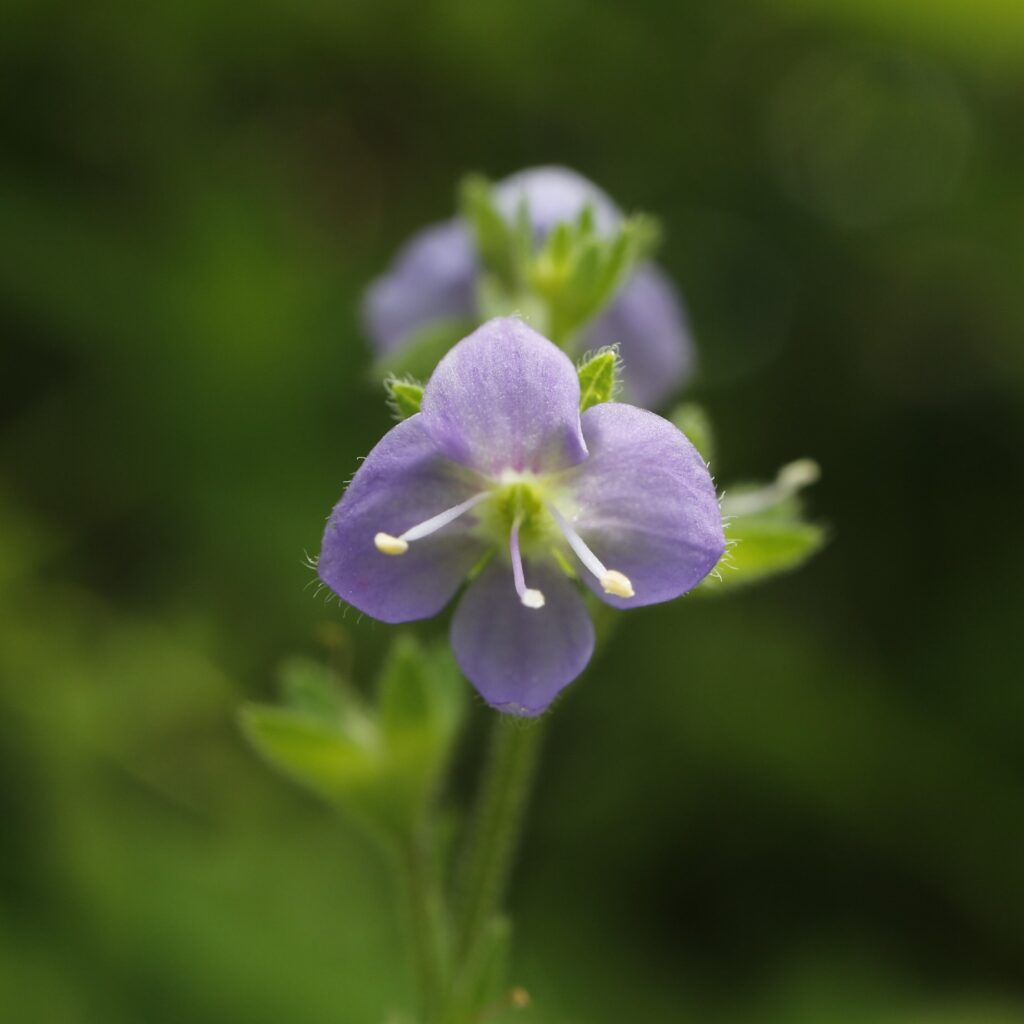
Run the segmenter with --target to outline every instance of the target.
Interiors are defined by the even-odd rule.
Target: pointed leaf
[[[464,704],[465,686],[447,647],[426,648],[410,634],[400,634],[396,639],[382,671],[378,686],[378,698],[381,729],[387,743],[395,743],[419,734],[439,756],[443,755],[461,720]]]
[[[247,704],[241,709],[240,718],[243,733],[259,754],[274,768],[328,800],[339,802],[370,785],[379,777],[379,766],[375,751],[359,744],[324,721],[291,710],[256,704]]]
[[[307,658],[293,657],[283,663],[279,671],[281,693],[284,704],[290,709],[314,718],[320,718],[336,725],[340,722],[343,712],[343,699],[334,675],[327,666]]]
[[[470,226],[482,264],[491,273],[498,277],[505,286],[511,289],[518,283],[520,268],[518,264],[519,233],[517,226],[522,219],[522,211],[518,211],[513,224],[508,223],[493,201],[491,183],[480,175],[470,175],[461,183],[459,194],[461,215]]]
[[[822,548],[826,540],[826,530],[821,526],[796,520],[776,520],[769,517],[741,517],[732,520],[727,529],[730,546],[715,572],[705,580],[699,589],[708,592],[724,592],[743,585],[760,581],[774,575],[796,569]]]
[[[424,651],[418,641],[410,634],[399,634],[392,645],[378,683],[378,694],[381,728],[385,735],[392,739],[399,734],[427,727],[433,714],[427,674],[424,670]]]

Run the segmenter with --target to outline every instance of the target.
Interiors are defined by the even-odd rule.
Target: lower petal
[[[465,470],[440,457],[422,428],[420,415],[415,415],[392,428],[366,458],[328,520],[318,566],[320,578],[342,599],[372,617],[392,623],[431,617],[445,606],[485,549],[481,542],[466,532],[475,520],[471,512],[432,535],[410,544],[405,554],[393,557],[378,550],[373,539],[379,531],[396,536],[418,523],[469,498],[478,488]]]
[[[451,627],[452,647],[460,668],[488,704],[501,711],[522,716],[536,716],[543,712],[561,691],[583,671],[594,649],[594,630],[582,598],[572,582],[553,565],[526,563],[526,577],[531,587],[542,591],[546,600],[543,608],[526,608],[516,593],[510,566],[494,558],[471,585],[458,605]]]

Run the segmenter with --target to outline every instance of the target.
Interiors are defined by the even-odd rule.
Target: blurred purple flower
[[[376,348],[384,354],[399,350],[419,328],[444,318],[472,318],[476,313],[476,283],[479,267],[472,235],[462,220],[456,218],[422,229],[401,248],[388,272],[371,284],[364,301],[364,321]],[[688,324],[678,293],[665,274],[652,263],[642,264],[608,307],[583,331],[579,352],[618,342],[624,365],[624,398],[651,408],[662,401],[685,380],[692,367],[694,352]],[[540,167],[516,173],[494,186],[494,200],[498,210],[511,220],[525,199],[538,244],[557,223],[575,219],[588,203],[593,209],[598,233],[612,233],[622,220],[620,211],[601,189],[573,171],[559,167]]]
[[[368,455],[328,521],[319,563],[319,575],[337,595],[364,613],[391,624],[425,618],[440,613],[472,570],[477,569],[454,614],[450,637],[459,666],[490,705],[517,715],[537,715],[585,668],[594,648],[594,632],[582,597],[567,570],[574,563],[584,583],[604,602],[621,609],[670,600],[690,590],[713,569],[725,549],[721,517],[713,482],[699,454],[679,430],[656,414],[626,404],[604,403],[579,413],[580,387],[572,361],[554,345],[514,317],[490,320],[450,350],[438,365],[424,391],[421,412],[394,426]]]

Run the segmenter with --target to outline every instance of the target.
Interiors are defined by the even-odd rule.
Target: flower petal
[[[645,264],[627,281],[611,304],[586,331],[582,347],[587,350],[618,343],[624,366],[624,399],[647,408],[656,406],[681,385],[692,369],[694,353],[690,330],[676,290],[666,275],[654,264]]]
[[[455,657],[463,672],[488,703],[501,711],[524,716],[536,716],[545,710],[564,687],[574,680],[588,663],[594,649],[594,630],[582,598],[571,581],[557,567],[543,563],[527,563],[525,570],[529,585],[542,591],[546,602],[542,609],[526,608],[517,594],[509,565],[495,557],[470,586],[457,607],[451,627],[451,640]]]
[[[606,594],[589,571],[580,575],[604,602],[623,609],[669,600],[693,588],[715,567],[725,548],[721,514],[712,478],[697,450],[675,426],[651,412],[624,404],[610,403],[593,406],[581,417],[590,457],[568,478],[566,497],[558,501],[559,509],[607,568],[627,575],[636,595],[626,599]]]
[[[421,408],[425,430],[446,457],[495,477],[505,470],[542,472],[558,470],[582,462],[587,452],[580,427],[578,374],[571,360],[553,344],[516,318],[491,319],[451,349],[438,365],[424,390]]]
[[[414,235],[399,251],[389,271],[374,281],[364,299],[363,313],[368,332],[380,353],[395,351],[418,329],[433,321],[451,317],[473,317],[475,313],[476,251],[465,225],[459,220],[452,219],[426,228]]]
[[[378,551],[373,540],[378,531],[396,535],[467,498],[479,489],[469,473],[439,455],[423,428],[421,416],[415,415],[391,429],[366,458],[331,515],[325,531],[318,568],[321,579],[343,600],[372,617],[391,623],[426,618],[438,613],[447,603],[483,552],[484,544],[466,532],[476,522],[472,511],[430,536],[411,543],[404,555],[391,556]]]
[[[520,204],[525,200],[535,237],[539,240],[546,236],[557,223],[576,219],[588,203],[593,208],[596,228],[600,234],[609,234],[621,220],[621,213],[609,196],[597,186],[573,170],[559,166],[543,166],[519,171],[494,185],[493,194],[495,205],[508,220],[517,215]]]

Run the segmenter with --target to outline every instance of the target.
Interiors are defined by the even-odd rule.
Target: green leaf
[[[597,404],[611,401],[616,390],[619,367],[619,359],[617,351],[613,348],[604,348],[583,357],[577,368],[580,386],[580,408],[581,412]]]
[[[578,232],[581,236],[585,237],[596,233],[596,210],[593,202],[586,202],[580,212],[577,223]]]
[[[819,481],[821,473],[819,465],[812,459],[804,458],[784,465],[778,472],[774,481],[765,485],[740,485],[729,488],[722,501],[722,511],[727,518],[744,517],[759,517],[780,520],[800,519],[801,503],[798,497],[800,491]]]
[[[670,414],[669,419],[694,445],[706,463],[712,463],[714,455],[714,439],[712,426],[705,410],[695,403],[686,403],[679,406]]]
[[[425,729],[442,742],[452,735],[459,724],[463,710],[465,686],[447,647],[437,646],[427,649],[410,634],[398,634],[378,680],[378,703],[381,729],[385,737],[393,738],[413,730]]]
[[[795,570],[823,547],[827,538],[825,529],[819,525],[793,520],[779,520],[768,517],[751,517],[739,516],[726,528],[730,547],[713,574],[705,579],[700,589],[719,592],[759,581],[774,575]]]
[[[328,666],[306,658],[297,657],[286,660],[279,671],[279,684],[283,703],[286,708],[308,718],[319,719],[364,745],[372,745],[374,726],[363,701],[351,685],[340,680]]]
[[[413,379],[406,379],[390,376],[383,383],[388,396],[388,405],[397,421],[406,419],[420,411],[424,385]]]
[[[460,212],[472,232],[481,261],[486,270],[498,277],[506,288],[515,290],[520,283],[524,242],[528,247],[529,222],[523,209],[518,210],[513,222],[509,223],[494,204],[490,182],[481,175],[469,175],[462,183],[459,190]]]
[[[704,581],[700,589],[704,591],[730,589],[798,568],[825,544],[827,537],[824,527],[804,521],[799,492],[820,479],[820,467],[813,460],[805,458],[783,465],[772,483],[731,487],[721,501],[729,547],[713,574]]]
[[[411,634],[400,634],[393,645],[379,678],[377,719],[396,784],[408,791],[413,806],[421,806],[437,785],[450,757],[465,709],[466,687],[449,650],[440,645],[425,649]]]
[[[626,219],[607,237],[597,235],[595,211],[591,205],[585,206],[576,218],[553,225],[542,245],[536,246],[525,201],[521,203],[512,219],[505,218],[494,202],[491,184],[477,175],[466,179],[460,189],[460,209],[474,236],[483,267],[477,286],[478,309],[486,317],[516,313],[525,317],[559,346],[569,349],[580,330],[610,302],[641,260],[650,253],[660,233],[654,220],[643,215]]]
[[[566,281],[564,302],[567,307],[573,310],[579,323],[586,318],[591,308],[599,307],[604,297],[602,293],[607,274],[607,266],[615,257],[615,251],[620,245],[621,237],[608,244],[596,239],[580,240],[576,246],[571,274]],[[556,300],[561,300],[562,296],[556,296]]]
[[[480,276],[477,285],[477,304],[481,322],[500,316],[518,316],[546,336],[550,337],[550,331],[548,327],[548,306],[542,296],[532,289],[527,289],[517,292],[511,292],[493,275],[485,273]]]
[[[378,704],[382,731],[390,737],[423,727],[432,717],[432,711],[430,686],[423,664],[424,651],[418,641],[409,634],[399,634],[393,643],[378,681]]]
[[[416,827],[450,757],[464,711],[466,686],[446,646],[424,647],[410,634],[398,634],[378,681],[376,707],[368,707],[351,688],[338,685],[329,669],[299,658],[285,663],[281,681],[288,707],[251,704],[242,708],[240,720],[244,735],[265,760],[278,771],[343,809],[379,835],[408,837]]]
[[[248,704],[241,709],[240,718],[243,733],[259,754],[272,766],[287,776],[331,801],[341,802],[374,781],[379,775],[379,765],[375,750],[358,743],[335,726],[301,712],[259,704]]]
[[[645,215],[636,215],[623,222],[618,235],[603,247],[600,269],[591,287],[591,292],[584,304],[583,319],[588,319],[600,312],[614,297],[642,259],[647,258],[656,246],[660,235],[660,229],[655,219]]]
[[[655,222],[649,218],[637,217],[624,221],[617,232],[608,238],[594,234],[593,214],[582,214],[577,221],[560,224],[549,236],[547,243],[527,269],[525,280],[533,291],[546,301],[550,337],[558,344],[566,346],[583,326],[609,304],[640,261],[649,253],[657,236]]]
[[[290,710],[337,724],[343,716],[343,700],[333,673],[326,666],[307,658],[295,657],[285,661],[279,671],[280,686],[283,702]]]

